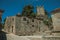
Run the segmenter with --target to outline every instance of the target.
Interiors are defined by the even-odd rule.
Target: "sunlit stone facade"
[[[60,8],[58,8],[52,11],[52,13],[51,18],[52,16],[53,27],[53,31],[55,32],[53,32],[55,36],[60,36]]]
[[[7,33],[13,33],[18,35],[22,34],[20,35],[32,35],[37,32],[43,32],[49,29],[48,28],[45,24],[44,24],[42,20],[38,20],[37,18],[31,18],[25,17],[21,16],[23,17],[11,16],[13,17],[7,17],[5,24],[5,29]],[[7,29],[6,30],[6,28],[7,28]]]

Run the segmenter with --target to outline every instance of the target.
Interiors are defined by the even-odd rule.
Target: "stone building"
[[[43,22],[43,19],[47,18],[45,14],[45,12],[43,7],[37,7],[37,14],[35,18],[33,17],[20,16],[20,14],[17,15],[19,16],[14,16],[8,17],[6,18],[5,27],[4,28],[5,32],[10,33],[12,33],[18,35],[32,35],[38,32],[41,32],[42,33],[48,30],[47,24],[46,26]],[[42,12],[39,12],[40,11]]]
[[[52,11],[52,13],[51,17],[52,17],[53,26],[53,30],[52,30],[54,34],[55,35],[59,36],[60,34],[60,8],[58,8]]]

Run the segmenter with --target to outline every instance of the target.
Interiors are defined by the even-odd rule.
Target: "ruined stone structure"
[[[21,16],[19,12],[16,16],[11,16],[6,18],[5,27],[4,28],[5,32],[10,33],[12,33],[18,35],[45,35],[43,34],[48,35],[54,35],[54,36],[58,35],[59,37],[60,33],[60,22],[59,24],[60,18],[59,20],[60,14],[60,10],[59,12],[60,9],[57,9],[51,12],[52,14],[51,19],[52,17],[52,23],[53,21],[52,25],[53,23],[53,29],[51,30],[49,30],[48,26],[44,24],[43,20],[46,20],[47,18],[47,16],[46,15],[43,7],[37,7],[37,14],[35,18],[33,17]],[[40,13],[40,11],[41,11],[41,12]]]
[[[43,6],[41,7],[37,7],[37,16],[44,15],[45,17],[45,11]]]
[[[10,33],[16,34],[16,35],[20,35],[24,36],[25,35],[40,35],[41,36],[40,39],[35,38],[37,39],[30,38],[32,39],[30,40],[41,40],[39,39],[44,40],[60,40],[60,8],[56,9],[51,12],[52,13],[51,18],[52,18],[52,22],[53,26],[52,24],[53,28],[52,30],[49,30],[48,26],[44,24],[43,20],[47,19],[47,16],[46,15],[43,7],[37,7],[37,14],[35,18],[33,17],[22,16],[19,14],[16,16],[11,16],[6,18],[5,27],[4,28],[5,32]],[[10,37],[10,36],[9,35],[9,37]],[[21,36],[19,36],[19,37],[20,37]],[[17,36],[17,38],[18,38],[18,37]]]
[[[47,24],[46,26],[43,22],[43,21],[46,17],[47,18],[45,14],[45,12],[43,7],[37,7],[37,14],[35,18],[33,17],[20,16],[20,14],[17,15],[19,16],[14,16],[8,17],[6,18],[5,27],[6,28],[4,28],[7,33],[13,33],[19,35],[32,35],[36,33],[37,32],[41,32],[41,33],[46,31],[47,30],[48,30]],[[40,11],[42,12],[39,12]]]

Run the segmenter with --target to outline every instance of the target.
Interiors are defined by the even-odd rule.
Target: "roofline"
[[[55,14],[60,12],[60,11],[56,11],[59,9],[60,9],[60,8],[57,8],[55,9],[49,13]]]

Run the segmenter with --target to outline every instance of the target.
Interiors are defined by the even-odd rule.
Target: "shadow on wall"
[[[6,33],[2,31],[2,27],[0,25],[0,40],[7,40]]]

